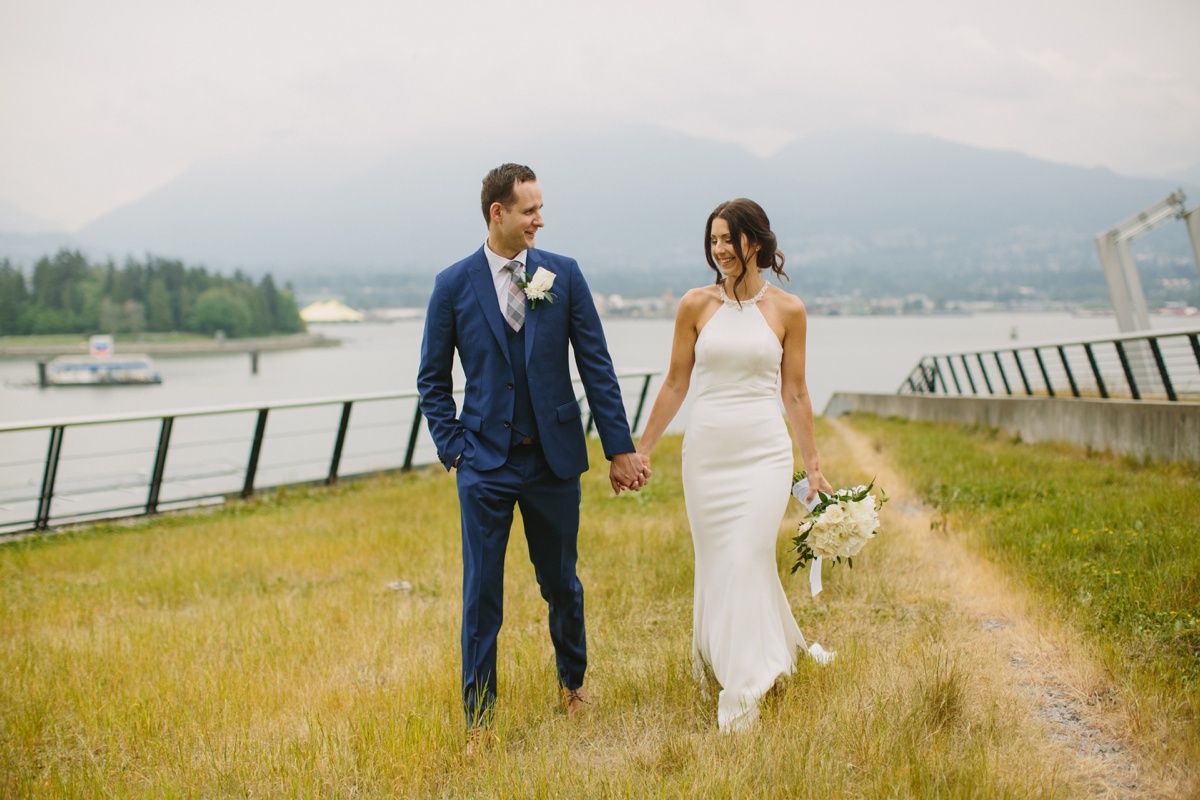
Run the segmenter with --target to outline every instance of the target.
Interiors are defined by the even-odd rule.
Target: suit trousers
[[[494,708],[497,689],[497,638],[502,624],[504,559],[516,507],[521,508],[529,554],[541,593],[549,608],[549,630],[555,653],[560,684],[573,690],[582,686],[586,665],[586,640],[583,589],[576,573],[579,514],[581,494],[579,477],[561,479],[551,471],[539,445],[512,447],[506,462],[497,469],[480,472],[472,469],[469,460],[459,465],[457,477],[461,517],[463,552],[462,684],[464,708],[469,728],[487,723]]]

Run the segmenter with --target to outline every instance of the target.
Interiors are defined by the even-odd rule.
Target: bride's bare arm
[[[817,489],[832,494],[833,488],[822,474],[815,437],[812,408],[805,377],[807,319],[803,303],[793,296],[786,296],[786,302],[782,303],[782,317],[784,324],[783,353],[781,367],[781,392],[785,411],[802,458],[814,496]]]
[[[695,346],[702,317],[712,300],[702,290],[694,289],[686,293],[680,302],[676,316],[670,361],[667,374],[655,400],[648,420],[637,446],[637,453],[647,459],[666,429],[677,413],[689,389],[691,375],[695,361]]]

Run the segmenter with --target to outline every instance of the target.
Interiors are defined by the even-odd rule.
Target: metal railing
[[[897,390],[899,394],[982,395],[1112,398],[1141,400],[1200,401],[1200,330],[1159,332],[1141,332],[1105,338],[923,356]]]
[[[437,461],[415,391],[182,410],[156,413],[0,424],[0,535],[89,521],[156,514],[162,511],[220,503],[233,496],[248,498],[261,488],[314,483],[332,484],[345,477],[410,468]],[[619,372],[620,381],[641,381],[631,429],[638,431],[651,382],[660,371]],[[589,410],[586,429],[590,433],[594,423]],[[581,393],[578,401],[586,408],[586,396]]]

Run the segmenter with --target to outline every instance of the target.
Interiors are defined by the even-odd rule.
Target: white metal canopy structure
[[[1180,188],[1167,197],[1097,236],[1096,242],[1120,331],[1124,333],[1149,329],[1148,308],[1130,247],[1132,241],[1176,218],[1185,220],[1197,263],[1200,268],[1200,214],[1198,209],[1184,210],[1184,193]]]

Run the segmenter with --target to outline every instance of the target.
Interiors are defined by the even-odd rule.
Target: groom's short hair
[[[483,179],[481,196],[483,216],[486,222],[490,222],[490,208],[493,203],[500,202],[505,208],[509,208],[515,200],[515,184],[538,180],[532,169],[527,166],[510,163],[505,163],[491,170]]]

